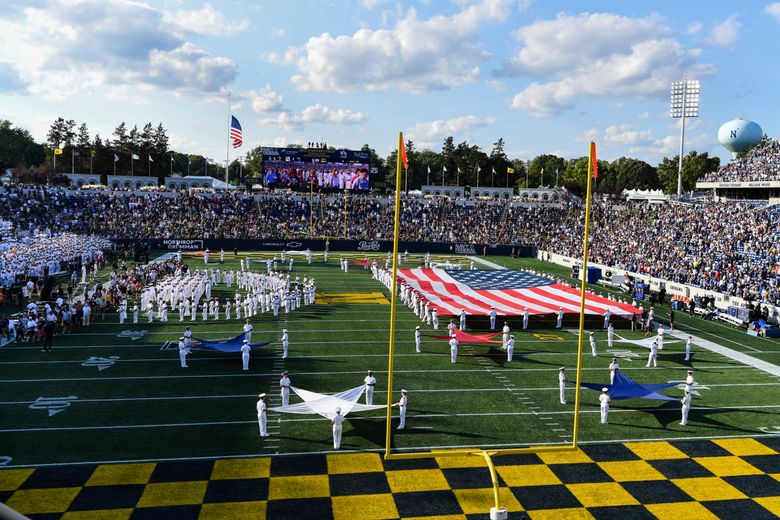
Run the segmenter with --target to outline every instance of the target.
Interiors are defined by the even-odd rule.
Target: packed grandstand
[[[286,194],[256,196],[231,192],[202,193],[182,192],[152,193],[118,193],[110,191],[76,191],[57,188],[7,187],[0,217],[31,237],[19,245],[4,238],[4,280],[25,269],[18,257],[10,265],[10,246],[15,254],[27,247],[34,251],[65,233],[70,244],[75,234],[84,235],[84,248],[94,247],[96,236],[121,239],[170,238],[226,239],[236,238],[344,237],[360,240],[391,240],[393,206],[388,198],[365,196],[346,198],[339,196],[315,197],[310,210],[308,197]],[[777,244],[780,214],[776,208],[753,203],[725,202],[651,204],[645,203],[603,198],[597,199],[592,210],[591,261],[749,300],[780,304]],[[582,245],[583,203],[576,199],[553,204],[497,201],[452,200],[441,198],[403,197],[400,238],[407,241],[524,245],[577,258]],[[69,255],[73,251],[57,247],[60,255]]]

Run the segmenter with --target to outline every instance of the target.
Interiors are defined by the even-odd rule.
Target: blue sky
[[[42,141],[50,122],[59,116],[87,123],[91,131],[108,137],[119,121],[140,125],[161,122],[169,130],[174,150],[225,160],[227,130],[227,91],[231,91],[232,111],[243,124],[245,143],[239,154],[253,146],[324,141],[336,147],[357,148],[368,142],[383,157],[393,149],[399,129],[419,147],[439,151],[446,136],[476,144],[486,151],[502,136],[510,158],[529,159],[546,152],[570,158],[586,155],[588,139],[599,143],[600,157],[609,160],[625,155],[657,163],[662,157],[675,155],[679,146],[678,122],[668,118],[669,83],[683,77],[702,80],[701,117],[689,122],[685,148],[728,157],[715,138],[720,124],[738,115],[758,122],[770,137],[779,137],[778,111],[780,3],[752,1],[550,2],[527,0],[469,0],[435,1],[350,0],[224,1],[6,0],[0,21],[5,28],[0,35],[0,115],[29,130]]]

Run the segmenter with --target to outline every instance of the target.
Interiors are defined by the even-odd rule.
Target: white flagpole
[[[230,161],[229,160],[230,143],[231,123],[231,117],[232,115],[230,109],[230,97],[231,93],[228,90],[228,129],[227,136],[226,157],[226,161],[225,182],[227,185],[228,181],[228,174]]]

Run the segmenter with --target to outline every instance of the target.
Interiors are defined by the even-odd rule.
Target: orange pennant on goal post
[[[596,179],[598,178],[598,169],[596,153],[596,143],[591,141],[590,146],[590,153],[592,164],[593,178]]]
[[[400,135],[400,139],[399,152],[400,158],[403,164],[405,169],[408,169],[408,163],[403,136],[402,132]]]

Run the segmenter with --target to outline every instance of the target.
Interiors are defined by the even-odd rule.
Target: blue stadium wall
[[[200,251],[208,248],[211,252],[223,249],[227,252],[233,252],[236,248],[241,251],[263,251],[304,250],[308,248],[314,251],[323,251],[326,246],[326,240],[322,239],[166,239],[115,239],[112,241],[118,245],[130,245],[139,244],[146,245],[151,251]],[[518,245],[473,244],[438,242],[434,243],[401,241],[398,250],[413,253],[486,255],[508,256],[513,254],[518,257],[534,257],[538,254],[535,246]],[[327,241],[329,250],[334,251],[383,252],[392,251],[393,241],[345,240],[336,239]]]

